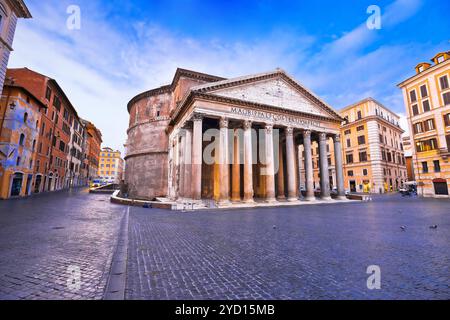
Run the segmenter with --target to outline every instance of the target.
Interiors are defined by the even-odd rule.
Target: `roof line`
[[[43,74],[31,69],[27,67],[22,67],[24,68],[8,68],[8,70],[27,70],[36,74],[47,79],[48,81],[53,83],[62,94],[63,99],[67,100],[66,101],[72,109],[75,115],[79,118],[80,118],[75,108],[67,96],[64,91],[55,79]]]
[[[158,94],[167,93],[173,91],[181,76],[187,76],[192,78],[196,78],[204,80],[213,82],[223,80],[226,78],[195,71],[181,68],[177,68],[171,83],[152,89],[143,92],[135,96],[128,102],[127,107],[128,112],[130,112],[131,105],[135,104],[138,101],[144,98]]]
[[[446,64],[450,63],[450,59],[447,59],[446,61],[436,64],[430,66],[430,67],[419,73],[417,73],[410,77],[397,84],[397,87],[401,88],[404,85],[408,82],[412,81],[415,77],[418,77],[423,75],[432,71],[434,71],[434,69],[445,64]]]
[[[5,83],[4,85],[5,87],[18,88],[22,90],[28,95],[32,97],[39,105],[41,107],[47,109],[48,107],[39,99],[32,93],[26,88],[24,86],[16,84],[9,84]]]
[[[257,74],[234,78],[226,80],[203,85],[191,88],[191,91],[201,92],[205,92],[228,87],[240,82],[245,83],[261,79],[269,79],[275,76],[280,75],[292,85],[301,91],[305,94],[307,99],[318,104],[323,109],[330,114],[336,117],[341,118],[338,112],[337,112],[329,105],[293,77],[287,74],[283,69],[277,68],[276,70]]]
[[[379,105],[391,113],[395,115],[400,118],[400,117],[397,113],[393,111],[377,100],[375,98],[371,97],[367,97],[357,102],[347,106],[338,111],[341,112],[343,112],[348,110],[349,109],[358,105],[366,102],[371,101]]]

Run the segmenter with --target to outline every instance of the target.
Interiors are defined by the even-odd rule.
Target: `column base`
[[[294,202],[300,200],[298,198],[294,197],[290,197],[286,200],[289,202]]]
[[[306,196],[304,199],[304,201],[316,201],[316,197],[314,196]]]
[[[238,198],[231,198],[231,202],[234,203],[241,203],[241,201],[242,201],[240,197]]]
[[[248,198],[250,199],[245,199],[241,202],[243,203],[248,204],[256,204],[256,203],[253,198]]]
[[[345,196],[340,196],[342,195],[339,196],[335,199],[340,200],[347,200],[347,197]]]
[[[278,201],[282,201],[286,200],[286,196],[282,195],[284,196],[278,196],[277,199]]]
[[[332,200],[331,196],[322,196],[321,195],[320,200]]]
[[[265,201],[263,202],[268,203],[274,203],[278,202],[276,198],[268,198],[270,199],[265,199]]]
[[[219,206],[229,206],[233,203],[229,202],[231,201],[227,199],[225,200],[219,200],[218,203]]]

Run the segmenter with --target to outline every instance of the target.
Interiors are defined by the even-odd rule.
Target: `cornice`
[[[402,88],[407,85],[441,68],[448,67],[450,63],[450,59],[447,59],[447,60],[438,64],[435,64],[423,71],[410,77],[398,84],[397,83],[397,87]]]
[[[325,121],[329,121],[339,123],[341,122],[341,119],[334,119],[312,114],[293,110],[283,109],[274,106],[253,102],[247,101],[226,97],[211,94],[192,91],[184,102],[177,110],[177,111],[172,118],[170,125],[175,125],[176,123],[182,116],[192,104],[196,99],[200,99],[208,101],[230,104],[240,106],[260,109],[275,112],[280,112],[288,114],[295,116],[301,116],[307,118],[315,119]]]
[[[280,77],[291,85],[298,90],[311,101],[315,103],[325,111],[338,118],[343,120],[339,114],[315,95],[301,85],[290,77],[282,70],[279,69],[273,72],[246,78],[237,78],[234,82],[232,80],[216,84],[212,83],[211,85],[195,90],[194,91],[203,93],[231,87],[237,86],[254,82],[266,80],[275,78]],[[182,102],[181,106],[184,104]]]
[[[366,124],[368,121],[373,120],[380,121],[387,125],[388,125],[401,133],[403,133],[405,132],[401,127],[397,126],[394,124],[381,117],[382,116],[370,115],[372,116],[365,117],[359,120],[358,120],[351,122],[348,123],[341,126],[341,129],[345,129],[350,127],[354,125]]]
[[[178,83],[179,79],[184,76],[193,79],[204,80],[202,81],[213,82],[223,80],[225,80],[225,78],[220,77],[186,69],[178,68],[175,73],[174,77],[171,84],[166,85],[153,89],[143,92],[134,97],[128,102],[127,107],[128,112],[130,112],[131,106],[140,100],[149,97],[161,94],[168,93],[172,93]]]
[[[128,154],[124,157],[124,160],[141,156],[151,155],[156,154],[168,154],[168,151],[154,151],[150,152],[139,152]]]
[[[134,97],[128,102],[127,107],[128,112],[130,112],[131,106],[136,103],[142,99],[153,96],[166,93],[170,93],[172,90],[172,86],[170,85],[166,85],[160,87],[143,92],[139,94]]]

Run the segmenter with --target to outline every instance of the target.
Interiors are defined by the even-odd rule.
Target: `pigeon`
[[[406,226],[402,226],[400,227],[402,231],[405,231],[406,230]]]
[[[273,225],[273,229],[277,229],[277,226],[275,225]]]
[[[437,225],[433,225],[428,228],[432,229],[437,229]]]

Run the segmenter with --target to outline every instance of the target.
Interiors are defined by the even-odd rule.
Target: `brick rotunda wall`
[[[139,99],[132,100],[129,110],[130,112],[130,123],[128,131],[125,181],[128,187],[128,192],[130,197],[141,199],[151,200],[156,197],[164,197],[167,195],[168,163],[168,142],[167,129],[169,122],[169,111],[171,100],[171,93],[163,92],[152,95],[143,97]]]

